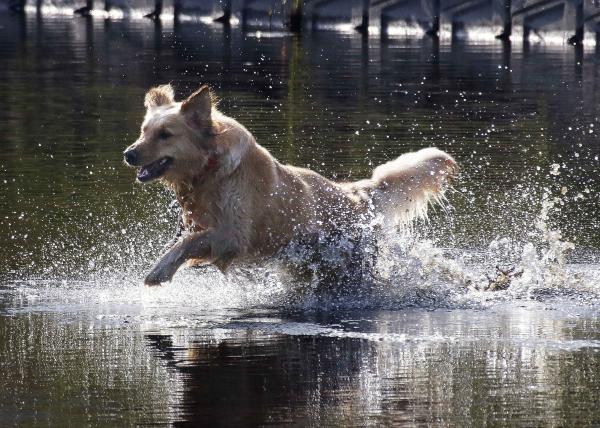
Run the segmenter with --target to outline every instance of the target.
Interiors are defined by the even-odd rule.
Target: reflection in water
[[[146,350],[144,338],[125,329],[104,329],[94,320],[66,324],[61,321],[61,317],[53,314],[34,314],[29,316],[0,318],[0,355],[2,359],[2,378],[0,382],[0,414],[4,425],[33,426],[45,425],[62,426],[69,424],[80,426],[91,423],[95,425],[122,425],[166,421],[170,419],[172,397],[164,392],[176,389],[176,378],[168,373]]]
[[[327,315],[313,325],[302,316],[302,322],[265,320],[238,320],[233,330],[220,330],[212,336],[189,338],[184,350],[174,352],[170,357],[173,367],[182,374],[186,420],[202,423],[218,420],[226,427],[250,420],[250,425],[286,422],[297,424],[353,425],[444,422],[455,426],[469,420],[473,425],[522,422],[535,419],[589,423],[597,419],[600,415],[573,401],[572,388],[597,388],[597,381],[585,373],[597,373],[599,363],[598,342],[575,339],[581,334],[581,323],[565,324],[562,320],[528,315],[526,310],[511,307],[510,312],[482,315],[472,311],[437,313],[415,311]],[[551,335],[540,342],[520,340],[539,328]],[[497,332],[478,325],[482,321],[489,323],[492,319],[497,322]],[[582,349],[575,356],[560,357],[571,346]],[[153,342],[164,344],[171,336],[154,336]],[[158,346],[164,355],[174,348]]]
[[[369,424],[512,425],[595,425],[600,419],[595,398],[599,391],[598,233],[597,62],[594,52],[536,45],[446,43],[442,41],[381,39],[322,31],[295,37],[282,33],[248,33],[181,20],[175,27],[143,21],[0,16],[0,94],[4,101],[0,116],[0,231],[2,264],[0,290],[0,418],[24,425],[114,425],[174,422],[193,425],[365,425]],[[279,160],[309,167],[339,179],[364,177],[374,166],[411,149],[433,144],[455,155],[463,167],[449,213],[433,213],[430,225],[420,225],[415,245],[407,249],[400,238],[382,250],[384,278],[371,298],[348,296],[352,312],[341,312],[336,302],[322,302],[297,294],[267,268],[224,278],[216,272],[182,273],[172,285],[156,290],[140,289],[138,282],[172,232],[169,195],[159,187],[134,185],[132,173],[121,164],[121,150],[137,137],[144,91],[151,85],[171,81],[183,95],[204,82],[216,87],[224,112],[240,120]],[[488,267],[520,262],[528,269],[520,283],[506,292],[489,294],[465,287]],[[557,230],[577,246],[567,261]]]
[[[281,318],[274,314],[257,317],[240,316],[209,330],[172,330],[144,333],[136,325],[107,328],[99,319],[64,323],[59,313],[0,318],[0,350],[6,370],[1,382],[0,407],[4,420],[25,425],[76,423],[108,424],[181,423],[226,426],[298,425],[433,424],[529,424],[551,420],[557,425],[594,425],[600,418],[599,410],[594,405],[600,366],[600,339],[591,340],[589,332],[598,331],[599,322],[584,312],[579,319],[566,320],[558,307],[547,313],[511,306],[486,313],[471,310],[338,313],[315,316],[296,315]]]
[[[175,369],[182,374],[184,420],[205,425],[217,420],[222,426],[278,424],[283,422],[304,425],[331,425],[400,424],[405,423],[462,425],[466,420],[474,425],[526,423],[533,420],[553,420],[559,425],[566,423],[591,423],[600,416],[597,411],[579,405],[571,394],[578,388],[598,388],[586,372],[597,373],[599,361],[598,353],[587,349],[573,357],[558,358],[557,351],[537,346],[521,346],[480,338],[473,343],[449,340],[445,338],[403,343],[350,338],[315,337],[311,334],[285,335],[238,331],[215,342],[208,339],[189,343],[185,352],[175,353]],[[444,317],[434,317],[437,325]]]

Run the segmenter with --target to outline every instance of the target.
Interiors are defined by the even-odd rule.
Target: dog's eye
[[[167,139],[171,137],[172,135],[171,133],[165,130],[161,130],[158,135],[159,139]]]

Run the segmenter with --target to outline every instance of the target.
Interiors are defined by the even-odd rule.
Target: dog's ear
[[[155,87],[149,90],[145,96],[144,105],[147,109],[149,109],[173,103],[174,101],[174,92],[173,88],[170,84],[166,84]]]
[[[222,150],[219,163],[219,173],[223,176],[229,175],[234,171],[235,171],[240,164],[243,156],[247,149],[245,141],[244,144],[240,144],[233,147],[228,147]]]
[[[211,117],[213,101],[213,96],[208,86],[204,85],[202,87],[190,95],[181,105],[181,111],[191,123],[198,125],[206,124],[211,122]]]

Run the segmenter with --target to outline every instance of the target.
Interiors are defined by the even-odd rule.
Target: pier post
[[[453,42],[459,40],[460,38],[461,33],[465,33],[465,26],[464,22],[457,21],[453,21],[451,27],[451,38]]]
[[[431,28],[425,33],[433,37],[439,37],[440,26],[440,22],[441,4],[440,0],[432,0],[432,8],[433,16]]]
[[[502,33],[496,36],[496,39],[503,40],[510,40],[510,36],[512,35],[512,16],[511,12],[512,6],[512,0],[503,0],[503,5],[501,13],[501,16],[503,24],[503,29]]]
[[[243,7],[241,11],[241,27],[242,31],[246,31],[248,27],[248,9],[245,7]]]
[[[175,23],[179,22],[179,19],[182,12],[182,0],[173,0],[173,5],[174,21]]]
[[[155,0],[155,6],[154,10],[150,13],[144,16],[144,17],[155,20],[159,20],[162,13],[163,7],[163,0]]]
[[[83,16],[89,16],[91,12],[93,9],[93,0],[86,0],[86,5],[73,11],[75,12],[73,13]]]
[[[362,3],[362,15],[361,24],[354,28],[358,31],[363,34],[368,34],[369,28],[369,18],[370,0],[363,0]]]
[[[383,39],[387,38],[388,34],[388,28],[390,19],[384,11],[382,11],[380,19],[380,34]]]
[[[241,27],[242,31],[246,31],[248,26],[248,16],[249,12],[248,8],[249,4],[249,0],[243,0],[241,10]]]
[[[303,0],[291,0],[291,8],[289,18],[289,30],[292,32],[297,33],[301,32],[302,28],[302,18]]]
[[[104,8],[105,12],[110,12],[110,11],[112,7],[112,1],[110,0],[105,0],[105,6]]]
[[[584,7],[583,0],[567,0],[565,3],[565,27],[574,31],[573,35],[568,39],[568,43],[574,45],[578,45],[583,42],[584,34]]]
[[[232,1],[230,0],[223,0],[223,15],[213,20],[216,22],[222,23],[229,26],[231,18],[232,14]]]
[[[525,21],[523,25],[523,43],[525,44],[529,44],[529,39],[531,32],[531,28],[526,21]]]

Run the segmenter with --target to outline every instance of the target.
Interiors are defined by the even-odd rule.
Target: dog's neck
[[[197,217],[202,217],[204,213],[210,213],[210,217],[220,217],[220,208],[219,199],[223,193],[223,188],[226,184],[225,177],[219,174],[220,163],[217,156],[209,157],[204,167],[197,173],[194,176],[175,182],[168,183],[168,186],[174,190],[177,199],[184,212],[188,214],[190,218]],[[235,172],[228,175],[230,178]]]

